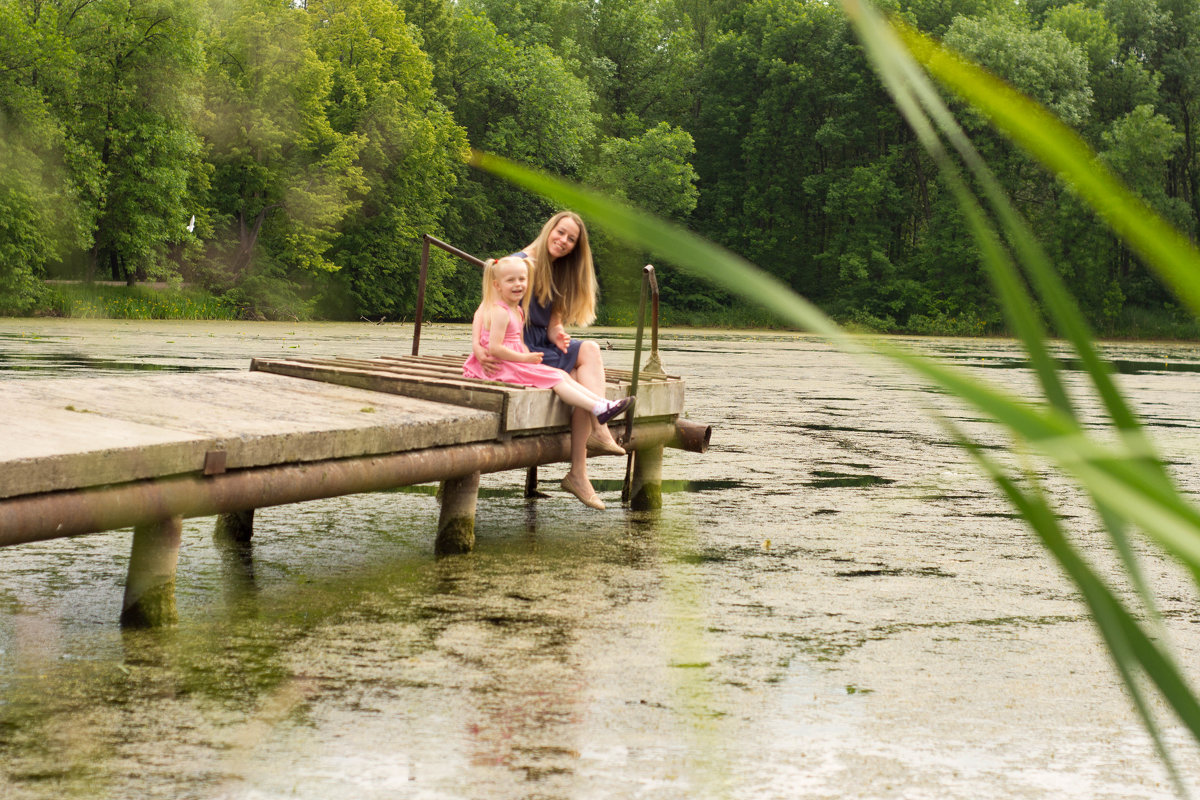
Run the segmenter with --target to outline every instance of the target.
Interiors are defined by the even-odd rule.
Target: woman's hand
[[[548,337],[562,352],[567,353],[571,338],[562,325],[555,325],[548,329]]]
[[[477,345],[473,349],[477,360],[480,364],[485,374],[491,376],[497,373],[500,368],[501,362],[491,355],[489,351],[481,346]]]

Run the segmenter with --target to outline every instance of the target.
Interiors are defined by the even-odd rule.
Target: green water
[[[478,506],[476,553],[439,560],[431,552],[438,505],[428,486],[259,510],[250,547],[215,544],[211,519],[187,520],[178,573],[179,625],[167,631],[122,633],[117,624],[129,548],[128,530],[6,549],[0,562],[0,798],[348,798],[1020,798],[1171,797],[1165,778],[1073,593],[1006,507],[923,411],[933,404],[1001,451],[1005,442],[895,370],[854,362],[808,336],[666,331],[661,355],[669,371],[686,376],[688,414],[715,427],[707,455],[667,451],[663,511],[638,515],[619,508],[623,459],[595,459],[592,476],[609,510],[592,512],[556,488],[561,468],[540,471],[547,499],[525,501],[522,472],[485,476]],[[244,369],[255,355],[398,355],[408,353],[412,331],[405,326],[0,320],[0,381],[152,370]],[[1136,365],[1119,378],[1157,433],[1185,487],[1195,490],[1200,462],[1200,384],[1195,347],[1133,342],[1112,347],[1113,358]],[[1200,617],[1184,576],[1147,552],[1148,574],[1165,591],[1167,626],[1187,664],[1200,655]],[[1030,381],[1007,342],[911,339],[1020,392]],[[467,333],[461,326],[432,326],[422,334],[423,353],[464,353]],[[597,331],[610,366],[629,368],[632,346],[628,331]],[[1071,489],[1057,485],[1058,512],[1087,538],[1093,523]],[[1089,555],[1103,565],[1109,554],[1099,540]]]

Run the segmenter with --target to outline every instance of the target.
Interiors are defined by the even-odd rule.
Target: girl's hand
[[[525,360],[528,363],[540,364],[543,360],[544,355],[541,351],[527,352]]]

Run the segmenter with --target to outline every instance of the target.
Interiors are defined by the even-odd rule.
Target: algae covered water
[[[590,511],[556,487],[562,467],[541,468],[545,499],[526,501],[520,471],[484,476],[473,555],[438,559],[431,553],[438,506],[429,486],[259,510],[251,546],[229,550],[213,543],[213,519],[186,520],[178,574],[179,625],[165,632],[122,632],[117,624],[130,542],[129,530],[16,547],[0,551],[0,796],[7,798],[703,798],[1044,798],[1173,797],[1165,775],[1074,592],[1011,511],[926,412],[933,407],[1001,449],[999,434],[893,368],[845,357],[812,337],[780,333],[665,331],[660,353],[668,372],[686,377],[688,416],[714,426],[712,448],[704,455],[667,451],[662,512],[639,514],[619,508],[620,458],[590,462],[608,511]],[[0,383],[69,374],[246,368],[252,356],[408,354],[412,329],[398,325],[0,320]],[[1200,350],[1190,345],[1133,343],[1108,346],[1122,381],[1189,492],[1200,486]],[[1200,614],[1185,575],[1148,551],[1146,571],[1163,596],[1167,632],[1187,670],[1200,657]],[[909,343],[1019,391],[1031,380],[1018,351],[1007,341],[930,339]],[[1060,485],[1057,508],[1102,567],[1112,560],[1096,524],[1069,486]],[[465,353],[469,331],[463,326],[428,326],[422,334],[422,353]],[[596,330],[610,367],[632,366],[632,339],[628,330]],[[1195,748],[1183,749],[1185,777],[1200,779]]]

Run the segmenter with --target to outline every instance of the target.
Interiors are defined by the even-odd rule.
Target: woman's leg
[[[575,370],[572,374],[579,383],[601,398],[605,398],[605,374],[601,350],[595,341],[585,340],[581,345]],[[585,435],[594,434],[604,441],[614,441],[608,427],[599,423],[593,415],[581,422],[586,423],[586,428],[579,424]],[[572,431],[576,431],[574,415]],[[586,458],[586,441],[583,454]]]
[[[571,421],[571,465],[563,481],[564,486],[586,504],[594,508],[603,508],[603,503],[594,497],[594,488],[591,486],[587,468],[587,442],[596,418],[592,410],[597,399],[594,393],[568,376],[567,378],[554,387],[556,394],[564,401],[572,406]]]

